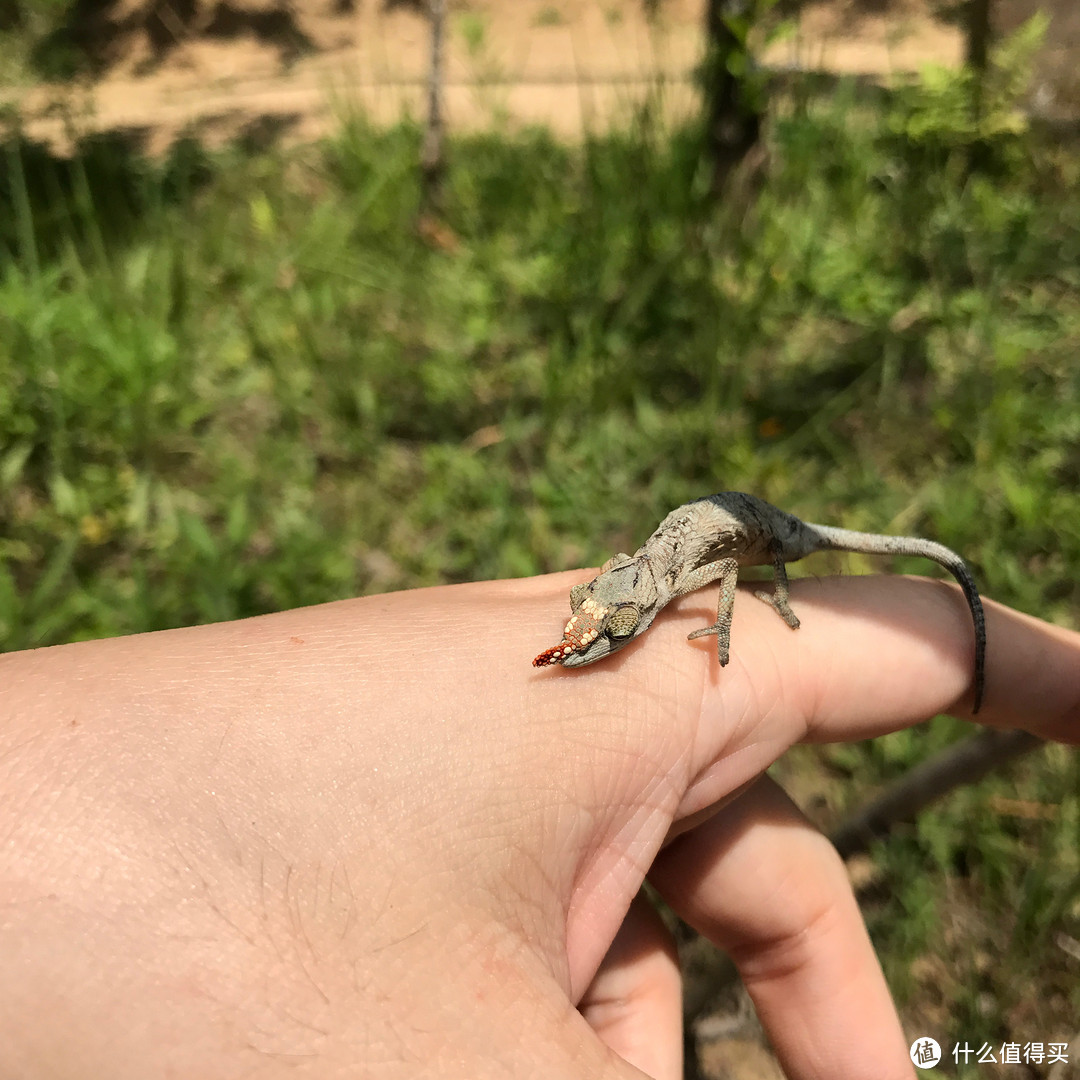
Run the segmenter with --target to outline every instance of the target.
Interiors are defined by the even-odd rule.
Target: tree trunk
[[[759,141],[761,125],[758,104],[747,91],[750,57],[746,47],[729,25],[728,19],[751,20],[755,0],[708,0],[706,11],[706,33],[707,49],[704,70],[704,88],[706,119],[706,151],[712,166],[712,187],[715,193],[722,189],[731,173]]]
[[[428,87],[428,105],[426,126],[421,154],[421,211],[438,210],[441,205],[442,182],[445,169],[444,146],[444,120],[442,112],[442,93],[446,0],[429,0],[429,10],[431,22],[431,45]]]
[[[980,78],[987,68],[992,37],[992,0],[968,0],[966,18],[967,27],[966,48],[966,61]]]

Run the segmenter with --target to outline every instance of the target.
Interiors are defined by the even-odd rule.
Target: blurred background
[[[1062,625],[1078,625],[1080,546],[1080,7],[1067,0],[824,0],[815,4],[764,0],[266,0],[0,0],[0,648],[14,649],[226,619],[372,592],[595,565],[617,550],[634,550],[670,508],[726,488],[752,492],[804,518],[867,531],[929,535],[962,553],[985,594]],[[897,814],[848,863],[909,1035],[933,1035],[946,1050],[942,1076],[1044,1080],[1080,1077],[1080,765],[1060,746],[1029,750],[916,814]],[[854,746],[798,748],[773,769],[778,779],[826,830],[923,762],[969,744],[970,728],[943,716],[920,729]],[[688,967],[688,1076],[761,1080],[780,1076],[722,958],[678,927]],[[935,571],[918,560],[821,555],[793,572]],[[984,1053],[955,1065],[953,1044]]]

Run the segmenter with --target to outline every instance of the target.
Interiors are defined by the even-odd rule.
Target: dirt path
[[[17,94],[31,136],[62,143],[68,130],[128,129],[143,133],[149,149],[159,152],[184,130],[216,143],[261,123],[290,141],[306,141],[331,129],[343,111],[360,108],[381,123],[405,114],[422,115],[428,29],[415,4],[362,1],[350,11],[347,0],[295,0],[285,22],[279,5],[257,0],[222,17],[223,3],[182,24],[162,6],[161,21],[149,26],[135,0],[122,0],[97,42],[106,60],[105,74],[77,89],[42,86]],[[696,108],[691,73],[700,56],[703,0],[663,0],[657,20],[647,20],[644,4],[625,0],[474,0],[451,5],[446,105],[451,127],[461,130],[501,123],[542,123],[568,138],[624,118],[648,90],[662,83],[665,107],[675,116]],[[930,18],[925,0],[893,3],[888,14],[858,15],[836,2],[807,8],[795,36],[771,49],[765,59],[770,65],[882,76],[915,69],[926,60],[958,64],[962,45],[957,31]]]

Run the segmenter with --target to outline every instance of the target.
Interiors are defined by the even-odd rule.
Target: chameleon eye
[[[588,590],[588,583],[581,583],[572,587],[570,591],[570,597],[571,611],[576,612],[587,594]]]
[[[628,637],[633,633],[640,621],[640,612],[634,607],[630,605],[623,605],[616,610],[607,621],[604,629],[611,636],[617,638]]]

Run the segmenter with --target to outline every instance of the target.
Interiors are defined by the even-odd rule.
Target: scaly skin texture
[[[670,513],[634,555],[616,554],[592,581],[571,589],[571,614],[561,642],[543,651],[533,661],[534,666],[581,667],[613,654],[647,630],[658,612],[671,600],[718,580],[721,584],[716,623],[688,635],[692,639],[715,633],[720,666],[728,664],[735,588],[740,567],[771,564],[775,571],[774,592],[754,594],[774,608],[793,630],[800,624],[789,604],[786,565],[819,550],[839,550],[869,554],[921,556],[945,566],[960,584],[971,612],[975,635],[975,666],[974,712],[978,711],[983,697],[986,641],[984,616],[978,590],[962,558],[939,543],[919,538],[863,533],[805,522],[747,493],[725,492],[692,501]]]

